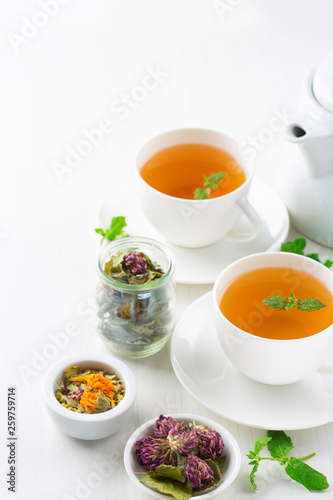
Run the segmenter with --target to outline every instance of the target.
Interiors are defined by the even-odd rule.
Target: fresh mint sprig
[[[220,182],[226,174],[225,172],[217,172],[208,177],[204,176],[204,185],[205,186],[196,188],[194,196],[196,200],[200,200],[208,198],[210,193],[210,190],[219,188],[219,186],[218,182]]]
[[[97,228],[96,227],[95,232],[103,236],[101,243],[101,245],[106,237],[109,241],[112,241],[118,238],[130,236],[127,234],[125,234],[124,229],[126,226],[126,221],[125,217],[121,216],[117,216],[119,217],[113,217],[111,221],[109,229],[108,230],[107,228],[105,232],[102,228]]]
[[[321,302],[321,301],[315,298],[310,298],[301,300],[297,300],[294,293],[292,291],[290,297],[286,299],[280,296],[271,296],[263,300],[263,303],[267,305],[272,308],[279,310],[288,310],[294,307],[301,311],[307,311],[309,312],[321,309],[322,308],[327,306]]]
[[[302,485],[310,491],[321,491],[329,487],[327,479],[324,475],[303,462],[316,454],[314,453],[310,454],[301,458],[289,457],[285,456],[293,449],[291,438],[282,431],[275,431],[269,430],[266,437],[257,439],[254,446],[254,450],[249,452],[247,456],[250,460],[249,465],[253,465],[250,475],[250,481],[254,489],[257,490],[256,477],[260,462],[264,460],[269,460],[278,461],[281,466],[285,466],[285,471],[288,476]],[[263,457],[259,454],[266,446],[272,457]]]
[[[331,268],[333,264],[333,261],[328,259],[324,262],[321,262],[319,258],[318,253],[307,254],[303,253],[307,243],[305,239],[301,237],[296,239],[292,242],[288,242],[282,243],[281,247],[281,251],[286,252],[295,253],[300,255],[304,255],[323,264],[325,266],[329,268]]]

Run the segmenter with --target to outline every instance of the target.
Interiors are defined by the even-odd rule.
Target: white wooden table
[[[127,438],[138,425],[160,413],[187,412],[208,416],[226,426],[238,440],[242,454],[242,466],[237,480],[218,498],[244,500],[251,498],[297,500],[309,498],[332,499],[333,483],[332,424],[290,433],[298,456],[316,451],[311,465],[326,474],[332,486],[323,494],[310,493],[301,486],[291,482],[279,467],[268,466],[257,476],[261,487],[256,495],[251,489],[246,454],[265,431],[231,422],[208,410],[183,389],[172,369],[169,346],[151,358],[127,362],[137,376],[138,394],[133,415],[127,428],[107,440],[88,442],[72,439],[56,430],[46,413],[41,394],[42,380],[48,368],[60,358],[78,352],[106,352],[96,333],[96,313],[94,309],[95,260],[99,247],[99,238],[93,231],[98,225],[98,206],[105,194],[123,186],[131,175],[134,152],[145,139],[160,131],[181,126],[200,126],[223,130],[256,150],[257,176],[274,186],[284,149],[283,124],[296,112],[301,83],[308,69],[320,58],[331,53],[333,40],[332,24],[333,8],[331,1],[215,0],[123,1],[89,0],[17,0],[0,4],[1,45],[0,196],[0,306],[1,310],[0,371],[0,498],[69,500],[78,499],[120,500],[126,498],[145,500],[151,498],[133,485],[124,471],[122,455]],[[16,386],[17,424],[15,494],[7,490],[8,457],[7,436],[7,387]],[[178,316],[195,299],[211,289],[211,285],[178,285]],[[56,342],[58,332],[64,333],[62,343]],[[322,249],[328,256],[333,252]]]

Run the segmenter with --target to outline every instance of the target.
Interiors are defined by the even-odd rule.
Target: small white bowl
[[[200,500],[204,500],[211,498],[225,490],[235,479],[239,471],[241,463],[241,455],[239,446],[236,440],[228,430],[216,422],[201,416],[189,414],[173,414],[168,415],[180,422],[193,422],[210,427],[220,433],[224,444],[223,453],[226,457],[222,473],[222,483],[218,486],[201,494],[198,492],[192,496],[200,497]],[[131,436],[128,440],[124,452],[124,462],[126,471],[133,482],[142,490],[156,498],[163,499],[172,499],[173,497],[162,493],[146,484],[140,482],[140,478],[144,475],[134,473],[147,472],[143,465],[139,463],[135,450],[135,443],[139,440],[149,435],[154,436],[154,427],[158,416],[140,426]]]
[[[64,433],[75,438],[90,440],[102,439],[115,433],[126,423],[130,415],[136,395],[136,381],[133,372],[121,361],[108,355],[94,353],[96,354],[87,354],[73,355],[58,362],[47,373],[44,380],[43,394],[49,415],[55,424]],[[82,370],[89,369],[105,370],[110,374],[115,374],[124,384],[125,392],[123,400],[114,408],[105,412],[96,414],[87,414],[77,413],[69,410],[60,404],[55,396],[56,391],[58,387],[57,382],[61,381],[64,375],[64,370],[71,365],[79,365]]]

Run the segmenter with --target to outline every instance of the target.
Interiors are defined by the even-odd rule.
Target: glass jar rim
[[[103,247],[99,254],[97,261],[97,272],[99,277],[107,284],[121,291],[148,291],[156,289],[162,286],[172,278],[175,270],[175,258],[171,251],[164,245],[158,241],[145,237],[128,236],[128,237],[120,238],[112,241]],[[136,250],[140,252],[140,249],[132,248],[138,246],[139,248],[140,244],[149,245],[159,250],[167,257],[168,263],[168,268],[163,276],[151,282],[137,285],[128,284],[119,282],[113,279],[105,273],[101,263],[102,258],[110,249],[114,254],[121,247],[128,246],[130,251]]]

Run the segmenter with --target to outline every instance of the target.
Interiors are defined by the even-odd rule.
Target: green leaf
[[[294,293],[292,291],[291,294],[288,300],[288,303],[285,309],[288,310],[292,308],[292,307],[296,307],[296,298]]]
[[[217,464],[221,472],[222,475],[222,471],[226,460],[226,456],[224,454],[223,456],[217,457],[216,458],[214,462]]]
[[[254,451],[250,451],[249,454],[245,455],[249,458],[252,459],[257,457],[257,455]]]
[[[222,474],[220,468],[217,463],[216,463],[211,459],[205,459],[205,461],[212,470],[214,474],[214,485],[217,486],[222,483]]]
[[[326,477],[321,473],[312,468],[301,460],[293,457],[289,459],[289,462],[285,469],[286,473],[294,480],[306,487],[310,491],[321,491],[329,487]]]
[[[282,244],[281,247],[281,251],[294,253],[302,255],[304,255],[304,250],[306,246],[306,242],[305,238],[298,238],[291,242],[287,242]],[[311,254],[306,254],[305,256],[314,260],[320,263],[321,263],[318,253],[313,253]],[[333,264],[333,261],[328,259],[322,264],[325,266],[329,268],[331,268]]]
[[[195,200],[202,200],[208,198],[209,194],[209,192],[207,188],[203,187],[198,187],[200,188],[196,188],[194,198],[195,196]]]
[[[217,172],[208,177],[204,176],[205,184],[206,187],[213,189],[219,188],[219,186],[218,182],[220,182],[226,174],[225,172]]]
[[[277,431],[267,430],[267,436],[272,437],[271,441],[266,445],[270,453],[273,458],[283,458],[292,448],[293,450],[293,445],[290,437],[286,435],[283,431]]]
[[[310,258],[318,262],[320,262],[320,260],[318,254],[319,253],[313,253],[311,254],[306,254],[306,257]]]
[[[279,310],[285,310],[289,302],[289,300],[279,296],[271,296],[263,300],[263,303],[267,305],[272,308]]]
[[[118,217],[113,217],[111,221],[110,226],[106,231],[100,228],[95,229],[95,232],[103,236],[103,238],[101,242],[102,243],[105,237],[109,240],[112,241],[120,237],[125,237],[129,235],[125,234],[123,230],[126,226],[126,222],[125,217],[121,216]]]
[[[286,252],[296,253],[297,254],[304,255],[304,250],[306,246],[306,240],[303,238],[298,238],[291,242],[282,243],[281,247],[281,251]]]
[[[257,456],[261,450],[266,446],[269,441],[271,441],[272,437],[264,437],[262,438],[258,438],[255,443],[254,448],[254,452],[255,452]]]
[[[259,462],[257,460],[254,464],[253,468],[250,474],[250,481],[254,489],[257,490],[257,486],[255,482],[255,475],[257,471],[259,466]]]
[[[182,483],[184,483],[186,479],[182,472],[179,468],[169,465],[161,465],[155,468],[155,472],[165,477],[171,479],[173,479]]]
[[[123,236],[123,230],[125,226],[126,228],[126,220],[124,216],[118,216],[120,217],[116,217],[112,218],[111,222],[110,227],[106,232],[107,232],[107,238],[111,241],[115,239],[119,236]]]
[[[161,492],[167,494],[171,495],[178,500],[189,500],[192,495],[192,488],[189,482],[184,484],[173,480],[162,477],[152,477],[146,476],[142,478],[141,477],[140,482],[147,483]]]
[[[309,312],[321,309],[322,308],[327,306],[320,301],[320,300],[313,298],[309,298],[302,300],[298,301],[296,305],[298,310],[303,311],[307,311]]]

